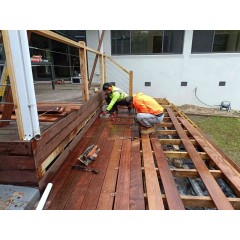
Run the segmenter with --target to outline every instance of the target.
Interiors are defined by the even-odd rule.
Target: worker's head
[[[131,96],[127,97],[126,98],[126,105],[129,107],[133,107],[133,97]]]
[[[105,83],[103,84],[103,88],[102,88],[104,92],[105,90],[105,93],[110,93],[112,90],[112,85],[109,83]]]

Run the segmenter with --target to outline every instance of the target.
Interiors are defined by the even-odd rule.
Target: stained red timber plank
[[[112,128],[107,124],[104,129],[104,130],[99,139],[97,144],[101,150],[100,149],[99,155],[96,161],[97,164],[95,168],[99,169],[99,174],[93,174],[89,185],[87,191],[85,195],[80,209],[85,210],[94,210],[98,207],[97,206],[103,183],[107,168],[110,158],[114,142],[113,142],[111,138],[112,136],[112,131],[111,133]]]
[[[145,210],[144,190],[143,187],[142,167],[141,163],[140,146],[139,131],[139,127],[137,126],[133,126],[132,131],[132,145],[131,149],[130,170],[130,210]]]
[[[177,188],[173,177],[169,166],[161,145],[158,138],[151,138],[151,140],[153,148],[157,163],[160,175],[163,185],[167,201],[168,206],[170,210],[183,210],[185,209]]]
[[[0,171],[0,177],[1,183],[9,184],[32,185],[37,186],[37,182],[36,173],[34,170],[27,170],[23,171]]]
[[[227,178],[228,182],[235,191],[239,198],[240,192],[240,177],[227,165],[228,163],[215,151],[214,150],[208,143],[193,127],[190,123],[183,118],[179,118],[180,121],[187,129],[198,143],[209,156],[212,160],[218,167],[222,172],[226,178]]]
[[[66,160],[63,165],[60,169],[55,177],[52,182],[53,184],[53,186],[50,194],[48,199],[54,199],[57,193],[60,189],[63,184],[66,180],[69,175],[72,172],[71,167],[76,160],[75,158],[78,153],[79,150],[82,146],[82,149],[86,148],[91,137],[93,137],[97,127],[99,127],[100,122],[96,121],[95,121],[91,127],[86,133],[84,139],[85,139],[85,143],[84,145],[83,140],[78,143],[74,149],[69,157],[70,160]]]
[[[121,156],[121,152],[123,140],[118,136],[122,136],[124,131],[124,127],[118,126],[114,126],[113,124],[113,130],[116,129],[117,131],[117,136],[113,137],[112,140],[114,143],[109,162],[108,166],[101,191],[97,207],[98,210],[112,210],[113,206],[115,191],[117,180],[118,171],[120,156]]]
[[[94,116],[90,119],[84,127],[75,137],[65,148],[63,152],[63,153],[60,154],[51,166],[47,171],[41,178],[39,182],[39,185],[40,189],[43,189],[47,184],[48,183],[52,181],[54,177],[61,167],[65,161],[76,147],[76,146],[89,129],[93,124],[97,117],[99,116],[100,110],[98,110]]]
[[[49,209],[57,209],[61,210],[65,209],[80,209],[76,207],[76,206],[80,200],[84,198],[89,182],[89,177],[90,179],[92,173],[88,172],[83,172],[85,171],[71,169],[71,165],[76,164],[77,159],[86,148],[91,145],[96,143],[102,132],[105,125],[104,121],[101,123],[97,121],[87,132],[87,137],[83,137],[83,139],[79,142],[70,155],[67,159],[67,161],[61,169],[57,176],[53,182],[53,188],[56,187],[56,190],[51,193],[49,197],[52,201],[48,208]],[[81,181],[79,180],[84,179]]]
[[[147,194],[148,206],[149,210],[162,210],[164,209],[163,200],[161,194],[161,192],[156,171],[150,142],[149,137],[148,135],[141,135],[142,139],[142,143],[143,161],[145,174],[146,188]]]
[[[78,181],[77,181],[76,185],[72,186],[72,191],[67,202],[64,209],[69,210],[80,209],[88,190],[90,184],[92,179],[92,175],[94,175],[90,172],[83,171],[77,170],[73,170],[78,177]],[[99,139],[102,135],[102,134],[106,134],[106,132],[104,133],[105,125],[107,124],[103,121],[100,121],[100,119],[98,119],[98,128],[95,128],[95,132],[93,133],[91,138],[85,148],[93,144],[98,144]],[[96,168],[98,169],[97,163],[99,157],[88,167],[92,168]],[[84,143],[86,139],[84,136],[83,141],[80,142]],[[82,152],[78,152],[78,156],[83,152],[82,150]],[[98,146],[101,148],[101,145]],[[102,151],[102,149],[99,150]]]
[[[110,155],[108,152],[109,150],[111,153],[111,143],[109,147],[106,141],[109,136],[110,130],[108,126],[108,122],[104,120],[101,120],[102,128],[99,136],[99,129],[96,130],[95,136],[92,140],[92,144],[97,144],[100,149],[97,159],[88,167],[94,168],[100,171],[100,174],[95,175],[89,172],[83,172],[79,179],[77,183],[74,187],[71,195],[65,208],[66,209],[96,209],[96,207],[101,189],[107,163],[108,163],[108,159]]]
[[[130,161],[131,141],[131,129],[129,128],[125,128],[124,134],[124,138],[121,155],[119,169],[117,184],[116,189],[116,193],[114,205],[114,210],[127,210],[129,209],[129,205],[130,189],[129,190],[130,182]]]
[[[101,104],[102,100],[101,99],[101,93],[93,97],[87,102],[77,111],[72,112],[67,116],[59,121],[44,132],[43,133],[41,139],[37,141],[32,141],[33,150],[35,158],[35,162],[37,167],[46,159],[51,152],[58,147],[59,143],[65,140],[70,134],[75,132],[79,125],[84,125],[86,120],[88,120],[90,115],[95,113],[95,112]]]
[[[207,189],[216,206],[219,210],[232,210],[233,208],[232,206],[224,194],[214,178],[201,158],[189,139],[178,121],[173,112],[170,108],[167,108],[168,113],[171,118],[175,128],[177,131],[182,141],[182,142],[191,158],[192,161],[199,173],[199,174]]]
[[[35,169],[34,160],[33,156],[0,156],[0,170],[23,170],[30,169],[34,170]]]

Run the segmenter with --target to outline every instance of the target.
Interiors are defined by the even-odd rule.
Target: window
[[[112,50],[112,54],[129,54],[130,52],[130,31],[125,31],[125,30],[123,31],[111,31],[111,36]]]
[[[211,30],[195,30],[193,34],[192,49],[192,53],[201,53],[222,52],[236,52],[240,51],[240,30],[215,30],[217,31]]]
[[[111,33],[112,50],[112,54],[130,54],[134,55],[141,54],[182,54],[183,44],[184,31],[180,30],[173,31],[153,30],[121,30],[119,31],[114,29]]]

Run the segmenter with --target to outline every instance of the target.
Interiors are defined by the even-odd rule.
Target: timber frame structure
[[[184,114],[175,106],[165,99],[156,99],[164,108],[164,121],[158,125],[156,133],[148,135],[141,135],[139,127],[134,121],[134,113],[129,113],[124,107],[119,109],[118,117],[111,119],[103,119],[99,117],[104,99],[104,93],[100,91],[90,98],[88,92],[88,81],[86,71],[86,50],[93,51],[81,43],[77,43],[47,31],[34,31],[40,34],[76,46],[80,48],[82,84],[83,103],[72,105],[68,103],[56,104],[51,106],[53,112],[56,111],[56,117],[60,115],[48,128],[44,128],[40,139],[22,140],[10,138],[0,141],[0,183],[22,185],[36,187],[43,191],[49,181],[53,183],[53,188],[45,209],[107,209],[117,210],[124,209],[159,210],[167,209],[172,210],[195,209],[217,209],[221,210],[240,209],[240,168],[209,140],[205,134]],[[78,157],[90,144],[98,144],[101,150],[97,158],[90,166],[98,169],[101,173],[94,175],[92,173],[71,169],[72,164],[76,163]],[[133,91],[132,85],[133,73],[121,68],[129,74],[129,94],[132,95]],[[104,63],[101,68],[101,85],[105,80]],[[46,110],[50,107],[43,104],[38,106],[38,112]],[[58,108],[71,108],[66,114],[61,114]],[[97,51],[103,64],[105,56]],[[4,128],[0,128],[0,133],[4,132]],[[9,70],[11,79],[11,67]],[[15,106],[19,104],[14,102]],[[12,115],[13,111],[9,111]]]
[[[87,51],[96,54],[96,59],[99,58],[100,62],[100,88],[106,80],[106,58],[114,64],[129,76],[129,94],[132,94],[132,86],[133,74],[122,67],[108,56],[100,52],[85,46],[85,42],[76,42],[65,37],[59,35],[50,31],[44,31],[32,30],[28,32],[28,38],[32,32],[75,47],[79,49],[80,66],[82,83],[81,88],[82,98],[79,103],[57,102],[33,104],[37,109],[39,117],[38,121],[50,123],[47,127],[40,123],[40,127],[43,131],[40,138],[33,135],[31,140],[25,139],[23,123],[24,112],[21,112],[21,99],[19,98],[20,92],[17,87],[18,80],[16,76],[10,43],[9,31],[2,31],[4,45],[8,70],[10,79],[10,86],[7,91],[6,104],[1,102],[0,134],[2,135],[0,143],[0,183],[22,185],[38,187],[42,190],[56,173],[65,159],[86,131],[98,116],[104,99],[104,93],[97,94],[90,98],[89,90],[92,83],[88,81],[87,74]],[[17,120],[17,129],[13,125],[13,129],[9,125],[12,120]],[[50,112],[47,117],[41,116],[44,112]],[[17,37],[23,33],[16,33]],[[31,78],[29,82],[33,82]],[[15,135],[18,131],[18,136]]]

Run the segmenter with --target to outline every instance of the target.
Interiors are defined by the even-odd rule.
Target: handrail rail
[[[86,50],[96,54],[102,55],[102,53],[93,49],[83,45],[79,42],[77,42],[73,40],[67,38],[56,33],[52,32],[48,30],[30,30],[30,31],[38,34],[42,36],[47,37],[51,39],[56,40],[63,43],[79,48],[83,48],[86,49]]]
[[[116,65],[124,71],[125,73],[130,74],[130,71],[128,71],[120,65],[110,57],[106,55],[105,54],[106,58],[107,58]]]

